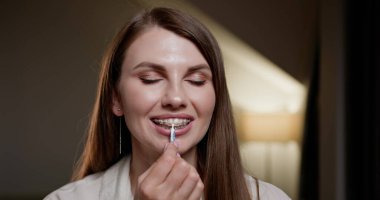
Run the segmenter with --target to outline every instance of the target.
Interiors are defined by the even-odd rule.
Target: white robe
[[[120,200],[133,199],[133,195],[131,189],[131,185],[129,176],[130,162],[130,157],[126,157],[121,160],[104,172],[100,172],[95,174],[90,175],[80,180],[68,184],[49,194],[44,200]],[[268,183],[259,180],[260,200],[286,200],[290,199],[282,190]],[[257,199],[256,182],[251,176],[246,175],[245,177],[250,189],[251,194],[253,194],[252,199]]]

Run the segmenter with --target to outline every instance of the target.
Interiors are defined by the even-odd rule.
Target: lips
[[[174,115],[168,114],[170,115],[161,115],[152,117],[151,120],[155,127],[158,132],[164,135],[169,135],[171,126],[173,125],[176,130],[176,135],[180,135],[184,134],[189,130],[190,130],[192,122],[195,119],[191,116],[186,114],[178,114]]]

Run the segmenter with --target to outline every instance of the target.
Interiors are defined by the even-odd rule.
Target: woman
[[[244,174],[241,164],[229,97],[227,89],[222,58],[217,42],[208,30],[197,20],[177,10],[166,8],[156,8],[139,14],[119,32],[105,55],[102,65],[97,97],[89,127],[86,145],[73,177],[73,182],[50,194],[46,199],[206,199],[289,199],[281,190],[267,183],[259,181]],[[175,142],[168,142],[172,130],[176,132]]]

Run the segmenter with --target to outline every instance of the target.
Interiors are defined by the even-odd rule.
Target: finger
[[[199,176],[199,175],[195,169],[195,168],[192,167],[190,171],[180,187],[177,192],[177,199],[188,199],[193,192],[198,182],[199,181],[201,180]]]
[[[149,168],[142,174],[138,177],[138,184],[140,184],[144,181],[148,174],[150,174],[151,170],[154,166],[156,164],[154,164]]]
[[[145,184],[150,185],[157,186],[161,184],[166,178],[172,169],[176,161],[177,155],[176,157],[177,151],[177,147],[173,144],[168,144],[167,148],[157,161],[147,170],[148,172],[141,178],[141,182],[143,185],[145,181],[149,179],[149,183],[145,183]]]
[[[146,176],[150,173],[151,169],[155,167],[157,163],[157,161],[153,163],[144,173],[139,176],[139,181],[137,182],[141,183],[142,181],[143,180],[144,180]],[[169,143],[167,143],[164,148],[163,153],[167,150]]]
[[[181,158],[177,158],[176,162],[172,169],[172,170],[167,177],[160,187],[161,187],[166,191],[170,193],[173,193],[178,190],[181,186],[183,182],[188,175],[191,169],[191,165]]]
[[[188,199],[191,200],[198,200],[202,197],[203,193],[204,186],[203,182],[199,179],[199,181],[197,183],[190,196]]]

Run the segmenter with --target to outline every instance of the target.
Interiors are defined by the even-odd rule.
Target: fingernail
[[[176,153],[177,157],[181,158],[181,156],[178,152],[177,155]]]
[[[178,149],[179,145],[175,140],[173,143]]]

